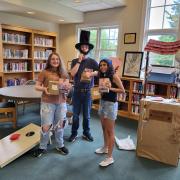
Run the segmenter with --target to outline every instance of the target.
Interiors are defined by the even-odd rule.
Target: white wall
[[[140,50],[139,47],[140,43],[139,39],[140,39],[142,12],[143,4],[143,0],[127,0],[127,6],[125,7],[116,8],[107,10],[103,10],[99,11],[85,13],[84,22],[83,24],[65,25],[60,25],[60,43],[61,41],[60,50],[65,60],[70,60],[75,57],[75,50],[74,46],[76,42],[76,27],[81,26],[87,25],[88,26],[92,26],[100,24],[103,25],[107,25],[114,24],[119,25],[120,29],[120,31],[118,55],[122,60],[123,62],[124,58],[124,55],[125,51],[136,51]],[[135,44],[124,44],[124,33],[137,33],[136,39],[137,39]],[[68,50],[64,49],[68,48]]]

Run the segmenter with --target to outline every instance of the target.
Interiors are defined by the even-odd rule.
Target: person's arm
[[[117,93],[125,93],[125,90],[121,80],[117,74],[114,74],[113,77],[113,81],[117,86],[119,88],[115,88],[111,87],[110,90]]]
[[[49,95],[51,93],[48,92],[48,88],[43,86],[41,82],[40,81],[36,81],[35,89],[38,91],[45,92],[45,94]]]
[[[98,75],[98,71],[95,71],[91,72],[91,77],[96,76]]]
[[[98,76],[98,72],[99,68],[98,64],[94,59],[93,66],[93,72],[91,72],[91,77],[96,76]]]
[[[36,82],[35,89],[38,91],[45,92],[45,94],[49,95],[50,93],[48,91],[47,87],[44,87],[42,81],[43,83],[44,76],[44,72],[41,72],[38,77],[38,80]]]
[[[72,68],[70,72],[72,77],[74,77],[78,71],[81,61],[85,59],[85,56],[82,54],[80,54],[78,60],[74,66]]]

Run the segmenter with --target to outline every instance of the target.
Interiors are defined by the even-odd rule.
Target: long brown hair
[[[68,76],[67,72],[64,67],[62,60],[59,55],[58,53],[54,52],[53,52],[49,55],[46,65],[45,70],[56,72],[59,76],[59,77],[64,78],[68,78]],[[58,57],[59,61],[59,65],[57,69],[55,70],[57,71],[54,71],[52,66],[51,65],[51,59],[53,55],[56,55]]]

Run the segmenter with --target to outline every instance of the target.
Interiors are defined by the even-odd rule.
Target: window
[[[153,39],[158,40],[165,42],[172,42],[177,40],[177,36],[179,31],[180,7],[180,0],[147,0],[147,10],[146,19],[144,45],[145,46],[149,39]],[[174,55],[161,55],[153,53],[150,53],[150,64],[153,64],[167,66],[173,66],[174,64]]]
[[[118,34],[119,30],[117,26],[112,26],[114,27],[105,27],[83,28],[79,29],[79,35],[80,33],[81,29],[90,31],[90,44],[91,42],[94,46],[94,49],[90,52],[90,56],[98,61],[103,58],[106,57],[106,58],[111,57],[115,57],[117,56],[118,42]]]

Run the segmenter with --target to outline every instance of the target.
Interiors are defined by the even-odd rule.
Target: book
[[[90,83],[91,81],[91,72],[93,72],[93,70],[91,69],[85,68],[81,75],[81,80],[79,81],[84,82]]]
[[[59,89],[60,93],[64,94],[68,94],[69,90],[71,86],[70,82],[69,84],[69,79],[65,79],[61,78],[59,80]]]
[[[59,95],[59,81],[49,81],[48,84],[48,92],[52,95]]]
[[[100,78],[99,81],[99,92],[102,93],[108,93],[109,91],[109,87],[111,87],[111,83],[109,78]]]

